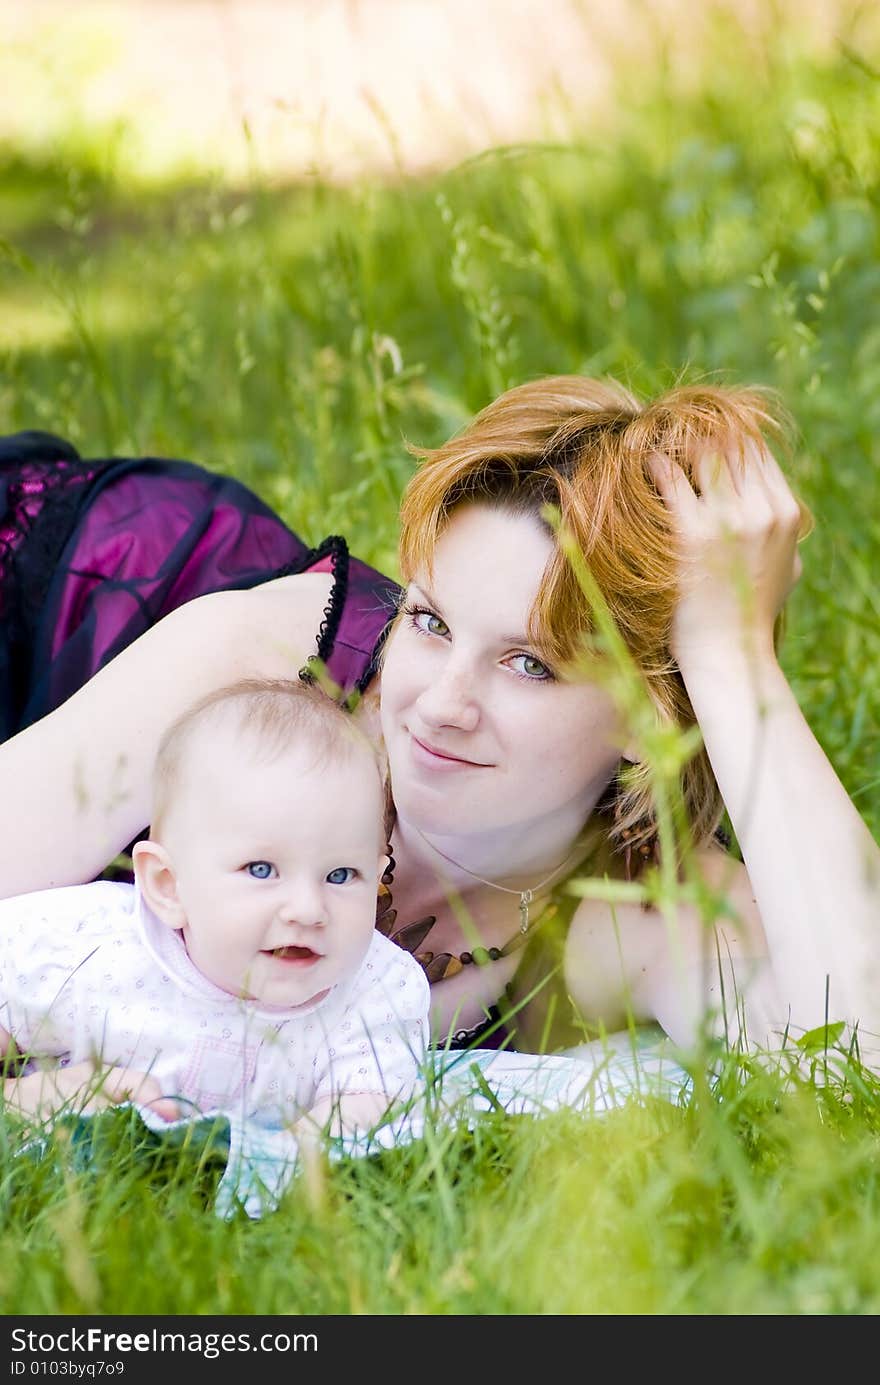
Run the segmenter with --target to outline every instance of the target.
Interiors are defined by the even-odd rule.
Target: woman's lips
[[[410,732],[413,755],[417,763],[438,771],[451,771],[475,768],[485,768],[490,767],[484,763],[465,759],[434,747],[422,741]]]

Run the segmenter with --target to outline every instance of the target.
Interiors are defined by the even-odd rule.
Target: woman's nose
[[[417,698],[417,708],[426,725],[437,728],[451,726],[461,730],[472,731],[476,729],[480,718],[476,681],[472,669],[450,657],[443,668]]]

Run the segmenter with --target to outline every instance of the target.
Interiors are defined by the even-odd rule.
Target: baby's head
[[[356,971],[369,948],[374,926],[378,883],[387,863],[386,783],[377,753],[347,713],[317,689],[299,682],[246,680],[215,692],[184,713],[164,734],[155,761],[151,837],[133,848],[135,873],[146,904],[163,923],[181,931],[191,959],[207,977],[224,990],[271,1005],[290,1009],[313,1002]]]

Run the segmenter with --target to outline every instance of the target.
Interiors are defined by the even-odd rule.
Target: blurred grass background
[[[187,138],[191,108],[201,109],[199,47],[190,50],[190,99],[136,83],[151,49],[125,81],[135,2],[71,7],[42,3],[5,12],[0,157],[0,427],[61,431],[88,454],[149,453],[190,457],[239,475],[313,541],[340,530],[364,558],[395,571],[396,500],[412,465],[403,439],[436,444],[504,386],[545,372],[611,373],[640,391],[658,390],[683,374],[776,385],[801,428],[793,477],[816,515],[784,657],[804,708],[875,831],[879,825],[880,624],[874,581],[880,544],[877,470],[880,415],[880,267],[878,263],[878,14],[849,0],[812,8],[625,4],[606,6],[525,5],[536,36],[533,49],[468,46],[467,9],[453,2],[446,21],[457,66],[437,73],[426,99],[448,99],[417,149],[394,144],[393,110],[414,104],[430,45],[384,53],[402,13],[443,14],[438,4],[260,5],[264,51],[273,50],[272,13],[302,20],[286,38],[301,66],[324,37],[324,85],[301,89],[264,78]],[[336,45],[304,17],[325,14],[345,33],[372,35],[355,101],[320,163],[321,113],[332,102]],[[543,72],[545,89],[494,122],[509,143],[483,147],[468,93],[498,88],[500,61],[515,95]],[[191,43],[245,9],[200,3],[151,6],[154,15],[184,10]],[[255,133],[286,116],[299,135],[292,147]],[[92,110],[105,67],[117,95]],[[569,66],[551,70],[563,38]],[[561,30],[548,54],[537,38]]]
[[[880,832],[880,258],[880,15],[854,0],[809,4],[668,3],[471,5],[386,0],[317,4],[4,4],[0,16],[0,430],[38,427],[65,434],[87,455],[146,453],[192,458],[240,477],[311,541],[342,531],[359,555],[394,574],[397,499],[412,466],[404,441],[437,444],[505,386],[548,372],[611,374],[643,393],[683,377],[774,385],[800,427],[789,472],[815,515],[782,659],[806,714],[875,834]],[[116,1193],[78,1184],[64,1161],[22,1200],[7,1174],[2,1296],[15,1312],[876,1312],[877,1100],[784,1091],[755,1076],[734,1101],[626,1114],[587,1132],[574,1117],[519,1125],[446,1152],[456,1176],[410,1152],[332,1175],[318,1209],[298,1202],[261,1227],[220,1227],[190,1206],[190,1181],[169,1232],[149,1181],[116,1171],[132,1212],[118,1213]],[[348,1258],[323,1250],[329,1225]],[[204,1283],[195,1265],[218,1267]]]

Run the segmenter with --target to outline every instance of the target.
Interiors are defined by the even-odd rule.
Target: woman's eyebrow
[[[408,584],[410,592],[415,592],[423,599],[425,603],[439,611],[441,606],[431,591],[425,586],[415,581],[412,581]]]

